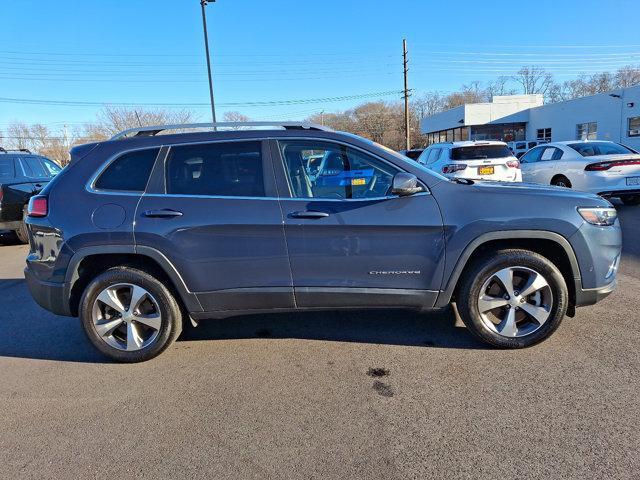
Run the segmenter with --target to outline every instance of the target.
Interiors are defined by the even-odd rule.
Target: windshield
[[[506,145],[478,145],[476,146],[460,147],[452,148],[451,153],[451,160],[467,160],[486,159],[512,157],[512,153]]]
[[[574,143],[567,145],[584,157],[587,157],[601,155],[613,155],[634,153],[634,151],[622,145],[606,142],[586,142],[582,143]]]

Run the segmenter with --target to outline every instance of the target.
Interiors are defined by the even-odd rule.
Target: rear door
[[[443,275],[436,268],[444,249],[443,228],[440,212],[432,195],[427,192],[401,198],[389,193],[393,176],[402,170],[381,158],[352,146],[334,141],[307,139],[287,139],[271,143],[274,157],[280,156],[280,162],[274,162],[281,195],[286,237],[290,258],[297,306],[304,308],[422,306],[432,306]],[[323,153],[326,159],[324,169],[311,180],[304,167],[306,156]]]
[[[545,165],[541,165],[540,159],[546,147],[535,147],[523,155],[520,159],[523,181],[531,183],[545,183],[541,181],[541,170]]]
[[[48,172],[38,156],[30,155],[25,156],[21,156],[19,160],[22,166],[22,170],[27,178],[28,177],[33,186],[33,194],[39,193],[50,180],[50,176]]]
[[[137,209],[135,233],[136,245],[151,247],[165,255],[176,268],[190,291],[196,294],[204,310],[210,312],[282,308],[292,308],[294,304],[289,263],[285,243],[282,214],[276,194],[268,144],[259,140],[246,140],[174,145],[169,148],[164,158],[157,162],[150,184]]]

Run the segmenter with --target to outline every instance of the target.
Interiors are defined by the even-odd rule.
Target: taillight
[[[37,195],[39,196],[34,196],[30,199],[27,212],[29,217],[46,217],[48,213],[48,200],[46,196],[41,196]]]
[[[510,168],[514,168],[519,169],[520,167],[520,162],[517,160],[510,160],[506,162],[506,165]]]
[[[442,172],[445,174],[450,174],[459,171],[464,170],[468,167],[467,166],[466,164],[447,164],[442,167]]]
[[[604,171],[608,170],[613,167],[619,166],[634,165],[640,165],[640,159],[632,159],[628,160],[619,160],[607,162],[601,162],[589,164],[585,166],[585,171]]]
[[[3,190],[0,185],[0,202],[2,202],[3,196],[4,195]]]

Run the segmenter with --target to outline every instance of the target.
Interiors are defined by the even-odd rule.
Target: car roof
[[[615,142],[604,140],[569,140],[571,141],[549,142],[552,144],[568,145],[586,143],[603,143],[618,144]]]
[[[435,143],[429,146],[441,146],[462,147],[476,146],[493,145],[502,145],[506,146],[506,142],[491,140],[485,141],[463,141],[445,142],[441,142]]]

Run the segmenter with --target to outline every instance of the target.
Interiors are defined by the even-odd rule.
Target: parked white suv
[[[506,143],[498,141],[461,141],[434,144],[428,147],[420,156],[417,161],[426,167],[450,178],[462,178],[478,180],[506,181],[517,182],[523,181],[520,169],[520,163],[510,150]]]
[[[640,154],[623,145],[608,141],[580,141],[555,142],[535,147],[520,158],[523,180],[527,182],[560,186],[597,194],[606,197],[619,197],[626,205],[640,205]]]

